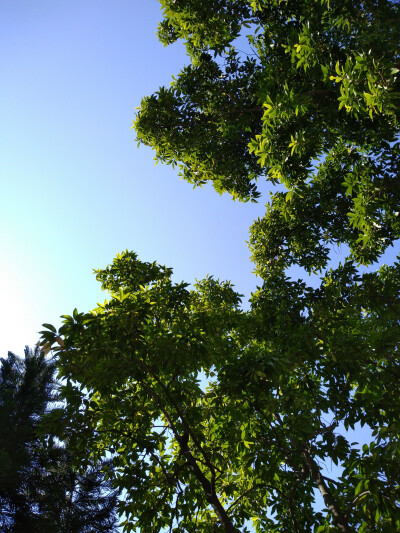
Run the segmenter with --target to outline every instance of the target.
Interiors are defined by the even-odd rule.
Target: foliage
[[[207,278],[193,286],[173,282],[171,269],[140,261],[133,252],[124,252],[96,275],[111,299],[90,312],[66,315],[59,331],[49,325],[42,333],[44,346],[57,350],[60,374],[66,382],[62,390],[68,409],[54,415],[54,424],[71,437],[71,443],[79,460],[90,461],[112,456],[109,475],[127,497],[120,509],[126,514],[125,531],[248,531],[248,519],[258,532],[339,531],[400,531],[399,365],[400,263],[365,271],[360,265],[372,265],[400,237],[399,140],[399,2],[386,0],[161,0],[165,18],[159,28],[159,39],[166,45],[183,38],[191,61],[168,86],[143,100],[134,124],[139,142],[154,147],[157,160],[179,166],[181,175],[195,186],[211,181],[217,191],[244,201],[258,199],[257,180],[264,179],[278,186],[267,205],[266,214],[252,225],[250,244],[261,285],[252,296],[248,312],[240,308],[240,297],[230,284]],[[285,276],[292,264],[322,275],[318,288]],[[372,441],[361,446],[351,441],[347,430],[362,426],[371,428]],[[343,245],[350,255],[338,267],[329,269],[332,246]],[[329,463],[338,465],[339,473],[333,480],[326,474]],[[326,507],[320,510],[314,501],[318,490]]]
[[[134,125],[138,141],[152,147],[158,160],[178,165],[182,176],[195,186],[211,181],[219,193],[226,191],[242,201],[259,197],[255,181],[263,177],[286,188],[273,195],[265,216],[253,225],[254,240],[264,265],[279,255],[281,264],[286,268],[293,261],[302,263],[309,272],[326,267],[330,245],[347,243],[355,260],[366,265],[374,262],[399,234],[399,147],[400,47],[399,2],[387,0],[301,0],[229,0],[211,1],[161,0],[165,17],[159,28],[159,38],[165,45],[184,38],[191,61],[172,82],[171,86],[143,99]]]
[[[44,433],[43,424],[56,399],[56,384],[53,378],[55,369],[54,362],[47,362],[43,354],[36,348],[33,352],[26,348],[24,361],[10,352],[7,359],[2,359],[0,375],[0,527],[3,532],[72,532],[115,531],[115,523],[116,493],[111,491],[99,467],[88,468],[80,473],[73,469],[71,455],[67,448],[56,443],[51,435]]]
[[[74,436],[71,443],[78,457],[88,461],[113,454],[111,473],[115,485],[127,492],[120,509],[128,516],[123,530],[160,531],[246,531],[246,520],[252,520],[257,531],[394,531],[400,527],[399,491],[400,459],[398,440],[400,421],[396,399],[399,395],[400,369],[398,360],[400,269],[398,264],[364,276],[363,282],[351,262],[327,274],[316,291],[280,275],[270,276],[253,296],[249,312],[239,309],[240,297],[229,284],[207,278],[190,290],[185,283],[172,283],[170,269],[139,261],[133,252],[124,252],[106,269],[97,271],[97,278],[112,297],[91,312],[66,315],[59,331],[51,327],[42,332],[44,342],[58,351],[60,374],[68,383],[62,389],[69,406],[68,416],[60,416],[60,426]],[[345,429],[361,424],[373,428],[374,440],[362,449],[346,435]],[[344,470],[338,479],[326,478],[326,461],[332,461]],[[318,512],[315,507],[315,489],[322,494],[327,509]]]

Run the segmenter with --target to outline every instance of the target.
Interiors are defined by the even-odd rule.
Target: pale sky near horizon
[[[9,350],[21,355],[26,344],[32,347],[43,322],[60,325],[59,316],[73,310],[88,311],[105,298],[91,270],[110,264],[117,252],[127,249],[137,251],[141,260],[158,262],[174,268],[175,280],[191,282],[208,274],[233,281],[238,291],[248,296],[256,284],[246,242],[251,222],[264,212],[265,197],[257,204],[233,202],[227,195],[221,197],[210,187],[195,190],[179,178],[172,168],[154,164],[152,151],[144,147],[138,149],[131,125],[141,98],[168,84],[188,60],[183,46],[179,43],[164,49],[154,33],[163,13],[157,0],[70,0],[0,1],[0,252],[1,262],[0,293],[2,304],[0,357],[5,357]]]

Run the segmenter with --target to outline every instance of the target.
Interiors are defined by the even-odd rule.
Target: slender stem
[[[369,492],[371,491],[365,491],[363,492],[356,497],[351,504],[351,506],[353,506],[364,496],[371,493]]]

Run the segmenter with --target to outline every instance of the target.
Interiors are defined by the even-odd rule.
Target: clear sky
[[[91,270],[104,267],[111,262],[116,253],[127,248],[136,251],[142,260],[158,262],[174,268],[176,280],[194,281],[209,273],[223,279],[231,279],[238,290],[248,296],[256,284],[246,242],[250,223],[264,211],[264,199],[257,205],[234,202],[227,196],[219,197],[211,187],[193,190],[192,186],[180,180],[172,168],[154,164],[152,150],[136,145],[132,120],[142,97],[169,83],[171,79],[188,61],[183,45],[178,44],[165,48],[158,42],[155,32],[163,13],[157,0],[0,0],[0,244],[1,274],[0,279],[1,313],[0,356],[6,356],[8,349],[21,355],[25,345],[34,345],[43,321],[59,325],[59,316],[73,310],[88,311],[105,298]]]

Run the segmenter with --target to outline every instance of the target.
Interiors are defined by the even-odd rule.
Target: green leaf
[[[51,331],[55,333],[57,332],[57,329],[51,324],[47,323],[43,323],[42,326]]]

